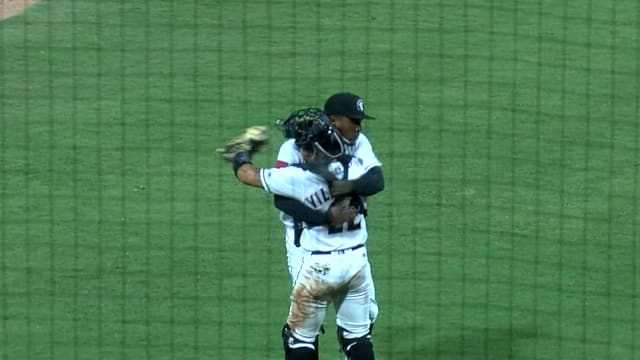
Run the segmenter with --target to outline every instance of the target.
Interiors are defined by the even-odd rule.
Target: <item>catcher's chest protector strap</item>
[[[296,247],[300,247],[300,241],[304,226],[302,222],[303,221],[295,220],[294,218],[294,244]]]
[[[343,167],[344,171],[343,172],[343,176],[342,180],[348,180],[349,163],[351,162],[352,156],[350,155],[344,155],[338,158],[339,161]]]

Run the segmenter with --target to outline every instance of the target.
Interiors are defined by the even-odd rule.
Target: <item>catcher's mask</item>
[[[345,153],[344,144],[338,131],[326,121],[326,115],[320,111],[314,120],[309,121],[306,129],[301,131],[299,135],[295,137],[295,143],[298,148],[308,151],[317,151],[326,158],[331,159],[336,159]]]
[[[294,111],[285,119],[279,119],[275,121],[275,126],[281,129],[285,138],[291,139],[300,137],[312,126],[313,122],[319,119],[329,124],[329,120],[325,113],[321,109],[315,108],[305,108]]]

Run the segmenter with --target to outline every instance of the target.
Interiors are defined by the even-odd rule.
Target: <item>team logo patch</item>
[[[359,112],[364,112],[364,103],[362,99],[358,99],[356,103],[356,107]]]
[[[329,165],[329,170],[334,176],[341,179],[344,172],[344,168],[342,164],[338,162],[334,162]]]
[[[316,274],[321,275],[328,275],[326,274],[330,271],[330,267],[328,264],[324,264],[316,263],[312,265],[311,268]]]

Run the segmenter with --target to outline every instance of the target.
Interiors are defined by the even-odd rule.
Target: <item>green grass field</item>
[[[333,92],[346,90],[362,94],[374,119],[366,122],[366,131],[383,163],[387,188],[371,200],[369,249],[381,312],[374,334],[378,359],[562,359],[640,359],[640,41],[640,2],[632,0],[519,1],[471,0],[452,2],[430,0],[362,1],[203,1],[45,0],[25,13],[0,24],[0,359],[282,359],[280,331],[287,312],[289,283],[285,261],[283,232],[268,194],[236,183],[229,166],[215,157],[215,148],[250,124],[268,124],[298,107],[321,104]],[[338,359],[331,311],[326,333],[321,339],[321,359]],[[259,165],[273,165],[281,136],[275,132],[274,141],[255,159]]]

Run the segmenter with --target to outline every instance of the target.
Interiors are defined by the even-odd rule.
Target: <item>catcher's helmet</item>
[[[298,132],[295,137],[295,144],[298,148],[310,151],[318,151],[325,156],[331,159],[335,159],[344,154],[344,146],[342,138],[337,130],[330,124],[326,115],[321,111],[315,111],[316,109],[312,109],[313,111],[308,112],[306,117],[304,128],[298,126]]]
[[[300,137],[304,132],[310,128],[313,122],[319,119],[329,124],[329,120],[325,113],[321,109],[315,108],[305,108],[294,111],[285,119],[279,119],[275,122],[275,126],[281,129],[285,138],[291,139]]]

